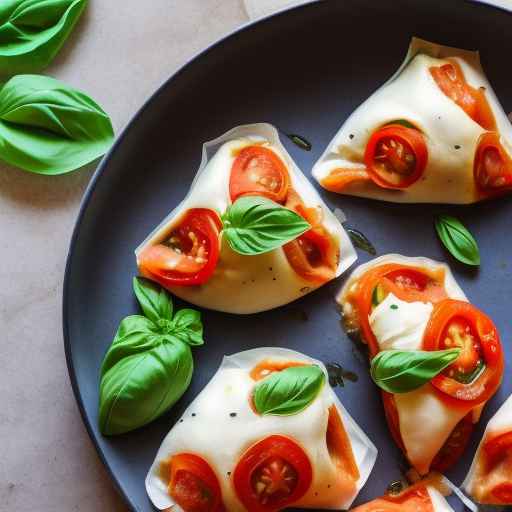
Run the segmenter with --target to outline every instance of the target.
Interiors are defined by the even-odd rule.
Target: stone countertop
[[[0,247],[3,262],[0,266],[0,322],[3,329],[0,352],[1,369],[0,376],[0,511],[81,512],[126,511],[127,507],[117,494],[88,437],[72,393],[64,356],[61,320],[62,282],[69,242],[82,196],[93,172],[92,168],[62,176],[46,177],[23,172],[0,163]],[[144,101],[163,81],[197,52],[247,20],[242,0],[90,0],[88,8],[67,43],[46,73],[85,91],[98,101],[111,116],[118,134]]]

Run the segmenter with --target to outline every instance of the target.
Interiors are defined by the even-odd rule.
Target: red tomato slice
[[[267,377],[274,372],[278,372],[290,367],[304,366],[308,364],[307,363],[295,361],[277,361],[266,359],[257,364],[250,372],[250,376],[253,380],[258,381]]]
[[[512,454],[512,432],[508,432],[492,438],[486,441],[483,447],[483,450],[485,455],[487,472],[488,471]],[[511,479],[512,481],[512,474]]]
[[[487,130],[495,130],[496,126],[495,119],[489,104],[485,96],[485,88],[476,89],[469,85],[466,81],[462,70],[457,62],[454,61],[444,65],[430,68],[430,72],[441,91],[467,113],[468,116]]]
[[[399,494],[395,495],[389,494],[353,509],[352,512],[436,512],[425,484],[420,483],[408,488]]]
[[[401,434],[399,422],[399,417],[398,412],[393,394],[383,391],[381,393],[387,424],[393,439],[397,446],[401,449],[404,454],[406,453],[405,448]]]
[[[499,501],[501,504],[508,505],[512,504],[512,482],[502,482],[494,487],[490,492],[494,499]]]
[[[243,195],[255,195],[264,196],[278,203],[283,203],[286,198],[289,186],[289,176],[288,171],[284,163],[278,155],[270,149],[259,145],[244,147],[236,157],[232,166],[229,185],[230,197],[233,202],[239,197]]]
[[[233,473],[233,483],[237,496],[246,508],[252,512],[273,512],[288,507],[299,499],[306,493],[312,482],[312,467],[309,459],[302,448],[294,441],[289,438],[278,435],[272,435],[250,447],[242,456]]]
[[[288,261],[296,273],[306,280],[317,283],[324,283],[335,277],[339,259],[339,250],[338,246],[332,237],[322,225],[322,211],[316,208],[307,208],[294,190],[290,188],[285,207],[295,211],[309,222],[312,228],[296,239],[284,245],[283,249]]]
[[[390,124],[383,127],[374,132],[370,138],[366,147],[364,159],[370,178],[380,187],[392,189],[402,189],[408,187],[421,178],[428,161],[428,152],[424,136],[419,130],[396,124]]]
[[[512,188],[512,159],[507,153],[501,144],[499,134],[495,132],[488,132],[481,136],[475,155],[474,166],[474,177],[478,188],[481,193],[485,195],[498,195],[508,191]]]
[[[431,464],[431,470],[437,471],[442,473],[448,470],[457,462],[464,452],[469,441],[474,428],[474,425],[472,421],[472,413],[470,413],[459,422],[433,460]]]
[[[167,464],[170,477],[169,480],[168,492],[175,502],[186,512],[221,512],[225,510],[222,501],[220,485],[215,474],[207,462],[199,456],[188,453],[184,453],[173,456]]]
[[[486,402],[496,391],[501,383],[504,366],[503,353],[498,332],[491,319],[474,306],[466,302],[451,299],[447,299],[436,304],[426,329],[423,342],[423,350],[442,350],[448,348],[461,348],[462,352],[458,359],[442,372],[432,379],[431,383],[443,399],[454,405],[462,404],[476,406]]]
[[[345,168],[337,168],[330,172],[328,176],[321,181],[322,186],[328,190],[334,192],[342,192],[353,183],[362,182],[370,182],[371,180],[370,176],[366,168],[352,168],[349,167]]]
[[[145,276],[160,283],[163,287],[176,286],[189,286],[203,284],[210,278],[214,271],[219,257],[219,234],[222,228],[222,224],[216,212],[206,209],[190,209],[185,214],[181,221],[171,232],[164,243],[157,244],[146,248],[139,254],[138,259],[139,270]]]
[[[359,279],[359,283],[353,296],[349,295],[347,299],[352,305],[357,314],[358,322],[362,337],[369,347],[372,358],[380,351],[377,341],[369,325],[369,318],[373,305],[373,296],[377,286],[381,286],[384,294],[392,293],[400,299],[408,302],[419,301],[429,301],[434,303],[443,299],[447,296],[444,284],[445,275],[443,269],[434,272],[415,267],[392,263],[378,266],[368,271]]]

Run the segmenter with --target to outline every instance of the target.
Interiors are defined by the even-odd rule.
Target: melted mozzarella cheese
[[[369,318],[370,326],[376,338],[381,350],[393,349],[408,350],[421,350],[423,335],[433,309],[432,303],[414,302],[408,302],[398,299],[394,294],[390,293],[374,310]]]
[[[175,505],[167,490],[167,484],[160,476],[160,463],[177,453],[192,452],[206,459],[218,477],[221,487],[224,504],[230,512],[241,512],[245,509],[238,499],[229,476],[233,471],[242,454],[253,444],[270,435],[277,434],[293,438],[305,451],[313,467],[313,481],[307,493],[296,503],[296,507],[317,508],[348,508],[371,472],[377,455],[375,447],[346,411],[327,383],[313,403],[300,413],[288,416],[256,415],[250,406],[249,399],[254,383],[249,374],[252,368],[265,359],[276,361],[299,361],[318,365],[327,373],[322,363],[297,352],[273,347],[251,350],[224,358],[221,366],[210,382],[186,410],[181,420],[177,422],[164,440],[146,479],[146,489],[151,500],[158,509],[163,510]],[[354,487],[341,488],[339,470],[329,453],[326,441],[328,409],[332,404],[337,408],[350,441],[360,476]]]
[[[223,214],[230,204],[229,183],[231,168],[239,150],[249,145],[262,144],[276,152],[286,165],[289,172],[291,185],[303,200],[306,206],[321,209],[324,227],[340,247],[340,260],[336,273],[337,277],[357,259],[356,253],[348,236],[336,216],[332,213],[280,143],[278,132],[269,124],[255,124],[234,128],[219,138],[204,144],[202,162],[187,197],[164,220],[135,251],[136,257],[145,247],[161,242],[167,236],[182,214],[192,208],[209,208]],[[282,248],[261,255],[243,256],[233,251],[225,240],[221,240],[221,251],[217,268],[208,282],[200,286],[176,286],[168,288],[177,296],[199,306],[238,314],[253,313],[270,309],[286,304],[317,288],[319,284],[304,280],[291,267]]]
[[[457,424],[471,409],[449,407],[434,391],[430,383],[412,392],[394,395],[399,418],[400,431],[407,457],[420,474],[426,474],[433,459]],[[421,350],[424,331],[433,309],[432,303],[414,302],[408,303],[399,299],[393,294],[389,294],[375,309],[369,317],[370,325],[381,349]],[[443,268],[445,272],[445,288],[450,299],[467,300],[466,296],[455,280],[451,271],[447,265],[427,258],[419,257],[414,258],[393,254],[388,254],[375,259],[356,268],[339,294],[338,299],[345,312],[345,296],[358,284],[358,279],[371,269],[384,264],[393,263],[429,269],[433,271]]]
[[[477,53],[450,48],[413,38],[406,59],[395,75],[358,108],[344,123],[312,170],[313,175],[320,183],[336,168],[364,168],[364,152],[371,134],[377,129],[395,120],[407,120],[423,132],[428,151],[428,163],[422,178],[404,190],[393,190],[381,188],[372,182],[354,182],[343,193],[397,202],[429,202],[467,204],[478,200],[473,171],[474,156],[479,138],[486,130],[473,120],[453,101],[443,93],[431,75],[429,68],[441,66],[452,59],[460,65],[467,82],[475,88],[484,87],[489,104],[494,114],[504,147],[512,154],[512,128],[483,71]]]
[[[454,512],[452,507],[448,503],[442,494],[434,487],[428,485],[427,490],[429,495],[432,502],[432,507],[433,505],[434,512]]]

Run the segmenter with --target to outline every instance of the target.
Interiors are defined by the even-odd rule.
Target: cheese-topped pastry
[[[388,362],[398,355],[405,362],[412,356],[423,363],[399,368],[394,372],[384,366],[384,381],[380,382],[387,421],[393,437],[413,467],[423,476],[433,470],[444,472],[460,457],[484,405],[500,385],[503,372],[503,354],[498,333],[492,321],[469,302],[454,278],[448,266],[426,258],[414,258],[391,254],[378,258],[357,268],[350,277],[338,297],[347,330],[359,334],[362,340],[367,343],[372,361],[379,354],[378,362],[389,356]],[[435,357],[452,357],[426,380],[422,376],[422,364],[429,371]],[[391,388],[387,381],[392,378],[394,383]],[[375,381],[374,369],[372,364],[372,375]],[[411,380],[419,384],[410,385]]]
[[[290,507],[322,509],[345,509],[349,507],[370,474],[377,455],[375,447],[346,411],[329,385],[326,370],[322,363],[295,351],[273,347],[248,350],[225,358],[215,376],[188,408],[163,441],[146,479],[146,489],[153,504],[162,511],[177,504],[184,511],[272,512]]]
[[[468,475],[463,484],[465,491],[481,504],[498,505],[512,505],[512,395],[505,402],[489,422],[475,456]]]
[[[443,495],[435,486],[424,483],[420,481],[419,483],[407,488],[402,492],[395,494],[388,493],[382,497],[365,504],[352,509],[352,512],[454,512],[452,507],[448,503]]]
[[[293,161],[281,143],[276,129],[267,123],[237,127],[204,146],[201,166],[186,197],[136,250],[137,264],[142,275],[158,282],[178,296],[200,306],[233,313],[252,313],[271,309],[295,300],[338,276],[356,260],[356,253],[338,218],[332,213]],[[236,235],[245,252],[236,251],[227,239],[225,218],[228,208],[240,205],[248,196],[266,202],[265,208],[237,207],[236,220],[239,224]],[[289,210],[309,228],[301,234],[270,250],[264,250],[283,234],[283,210]],[[285,218],[284,229],[289,231],[290,226]]]
[[[510,191],[512,187],[512,127],[481,67],[478,52],[456,49],[413,38],[406,58],[396,73],[346,120],[313,169],[313,174],[323,187],[335,192],[397,202],[422,202],[467,204]]]

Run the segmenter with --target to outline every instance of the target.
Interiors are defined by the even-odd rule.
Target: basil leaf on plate
[[[193,361],[190,347],[178,340],[158,340],[152,348],[123,358],[103,375],[100,387],[100,398],[99,421],[101,431],[106,435],[121,434],[143,426],[157,418],[172,406],[183,394],[189,386],[193,370]]]
[[[445,215],[440,215],[435,220],[435,227],[438,235],[443,244],[453,257],[465,264],[475,266],[479,266],[481,261],[478,244],[473,236],[465,226],[457,219],[451,216]]]
[[[371,377],[380,388],[391,393],[405,393],[416,389],[427,383],[434,377],[456,360],[460,353],[460,348],[438,351],[417,351],[385,350],[378,353],[371,363]]]
[[[269,252],[300,236],[311,227],[300,215],[266,198],[257,196],[243,196],[229,206],[222,218],[224,225],[223,235],[233,250],[243,255],[255,255]]]
[[[320,393],[325,381],[324,372],[316,365],[290,367],[278,372],[273,373],[255,386],[253,394],[254,405],[258,413],[264,415],[290,415],[299,413],[310,405]]]
[[[52,78],[38,75],[19,75],[6,82],[0,90],[0,158],[12,165],[31,172],[52,175],[68,172],[83,166],[97,159],[107,151],[113,142],[113,129],[108,115],[88,96]]]
[[[43,69],[51,62],[62,46],[71,32],[87,4],[87,0],[2,0],[0,7],[0,74],[12,74],[39,71]]]
[[[101,370],[99,412],[99,423],[101,432],[106,435],[120,434],[140,427],[152,421],[169,409],[183,394],[189,386],[193,371],[193,360],[190,346],[203,344],[203,328],[199,312],[189,309],[182,309],[173,314],[173,307],[171,297],[157,285],[137,277],[133,282],[133,289],[145,315],[131,315],[121,321],[114,339],[104,358]]]
[[[159,319],[171,320],[173,313],[173,306],[170,298],[166,290],[149,280],[141,277],[134,277],[133,282],[133,289],[142,310],[145,316],[157,324]]]

